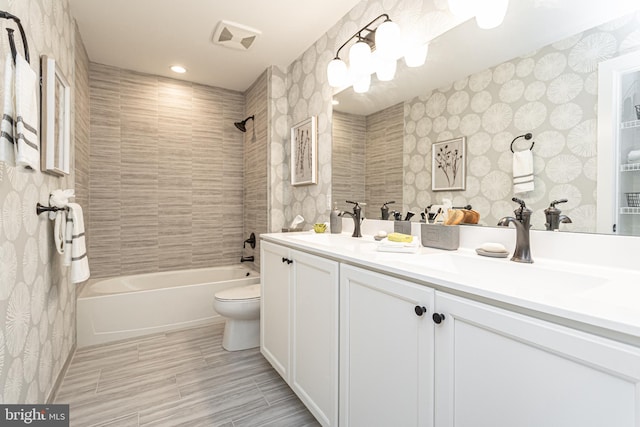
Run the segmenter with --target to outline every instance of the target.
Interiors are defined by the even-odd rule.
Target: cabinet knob
[[[284,257],[282,257],[282,263],[284,263],[288,261],[288,259]]]
[[[437,324],[439,324],[446,319],[444,314],[437,313],[434,313],[432,316],[433,321]]]
[[[416,315],[421,316],[425,313],[427,312],[427,311],[426,307],[422,306],[415,306],[414,310],[416,314]]]

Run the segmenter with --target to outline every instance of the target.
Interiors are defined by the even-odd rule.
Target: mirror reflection
[[[333,199],[339,201],[354,198],[365,201],[367,218],[380,218],[380,209],[386,201],[396,201],[389,209],[419,213],[426,207],[450,199],[454,206],[470,205],[480,213],[480,224],[494,226],[500,218],[511,214],[517,206],[510,199],[516,194],[534,211],[531,221],[533,228],[545,230],[545,210],[556,200],[554,213],[571,219],[558,224],[559,231],[614,232],[613,227],[598,225],[599,199],[598,190],[598,108],[598,67],[600,63],[640,49],[640,14],[624,0],[597,6],[588,6],[590,16],[578,17],[578,2],[564,9],[522,3],[508,12],[498,43],[482,43],[496,34],[480,33],[473,21],[462,24],[432,42],[429,57],[420,78],[412,68],[407,78],[398,74],[393,82],[373,82],[371,93],[355,95],[351,90],[337,94],[333,120]],[[466,136],[466,186],[464,191],[432,191],[432,143]],[[514,138],[529,132],[533,134],[533,160],[534,190],[514,194],[513,170],[515,158],[509,147]],[[621,91],[640,100],[640,73],[636,73]],[[531,142],[521,138],[514,143],[514,151],[528,150]],[[623,197],[613,197],[615,205],[606,209],[618,209],[628,202]],[[535,28],[549,28],[554,38],[550,40],[546,30],[542,36]],[[470,48],[467,40],[477,40],[479,44]],[[399,64],[399,74],[406,70]],[[640,224],[640,214],[634,217]]]

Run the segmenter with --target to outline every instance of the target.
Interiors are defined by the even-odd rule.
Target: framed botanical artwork
[[[40,132],[41,142],[41,171],[60,176],[70,173],[71,95],[70,84],[53,58],[42,54],[41,59],[42,80],[41,97],[41,128]]]
[[[317,184],[317,118],[313,116],[298,123],[291,128],[291,183],[295,186],[302,185]]]
[[[466,180],[466,156],[465,149],[466,137],[462,137],[454,139],[434,143],[432,147],[432,191],[442,191],[465,190]]]

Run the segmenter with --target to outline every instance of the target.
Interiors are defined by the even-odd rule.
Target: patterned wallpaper
[[[90,63],[91,100],[90,199],[88,212],[90,236],[89,252],[93,278],[100,277],[235,264],[241,259],[243,239],[243,165],[244,135],[232,124],[245,118],[245,99],[242,93]]]
[[[575,231],[595,231],[596,209],[596,179],[597,67],[599,62],[637,48],[640,44],[640,13],[619,19],[516,58],[405,102],[404,177],[404,209],[419,211],[431,203],[440,203],[443,198],[451,198],[455,207],[470,203],[481,215],[481,223],[495,225],[499,218],[511,214],[516,205],[510,200],[513,196],[512,175],[512,154],[508,147],[513,137],[529,132],[534,134],[534,162],[535,188],[533,192],[519,194],[534,211],[532,222],[535,228],[544,229],[544,210],[553,199],[568,198],[569,202],[557,206],[574,221],[563,228]],[[431,143],[460,136],[467,136],[467,178],[465,191],[431,193]],[[528,148],[527,141],[519,139],[514,146],[520,150]]]
[[[405,32],[423,40],[429,40],[457,25],[458,21],[449,13],[446,0],[423,1],[419,0],[363,0],[288,67],[285,78],[274,73],[271,84],[272,94],[271,102],[280,114],[272,119],[276,129],[272,134],[270,154],[271,180],[274,196],[270,199],[271,231],[279,231],[278,224],[289,223],[298,213],[304,216],[308,229],[311,223],[328,221],[331,206],[332,154],[331,144],[332,112],[331,100],[333,92],[326,79],[326,66],[335,55],[336,49],[360,28],[382,13],[389,13]],[[290,138],[289,127],[313,115],[318,117],[318,185],[291,187],[288,162]],[[287,119],[282,112],[285,107],[287,112]]]
[[[57,254],[53,245],[53,224],[44,215],[39,217],[35,213],[36,202],[47,203],[49,193],[56,188],[74,188],[74,175],[58,178],[36,171],[28,171],[0,162],[0,403],[45,403],[75,342],[75,286],[68,281],[67,268],[61,265],[61,257]],[[74,65],[75,25],[70,13],[68,0],[2,0],[0,8],[21,18],[29,43],[32,67],[39,75],[39,55],[46,54],[53,56],[74,88]],[[0,50],[3,54],[0,59],[0,81],[4,81],[4,54],[9,51],[5,28],[16,26],[3,19],[0,23]],[[20,38],[16,36],[16,42],[21,49]],[[74,133],[72,124],[72,142]]]

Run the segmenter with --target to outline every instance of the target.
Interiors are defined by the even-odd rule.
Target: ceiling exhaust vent
[[[224,20],[219,22],[213,35],[212,42],[227,47],[240,50],[248,50],[253,44],[256,39],[261,33],[260,31],[243,25]]]

